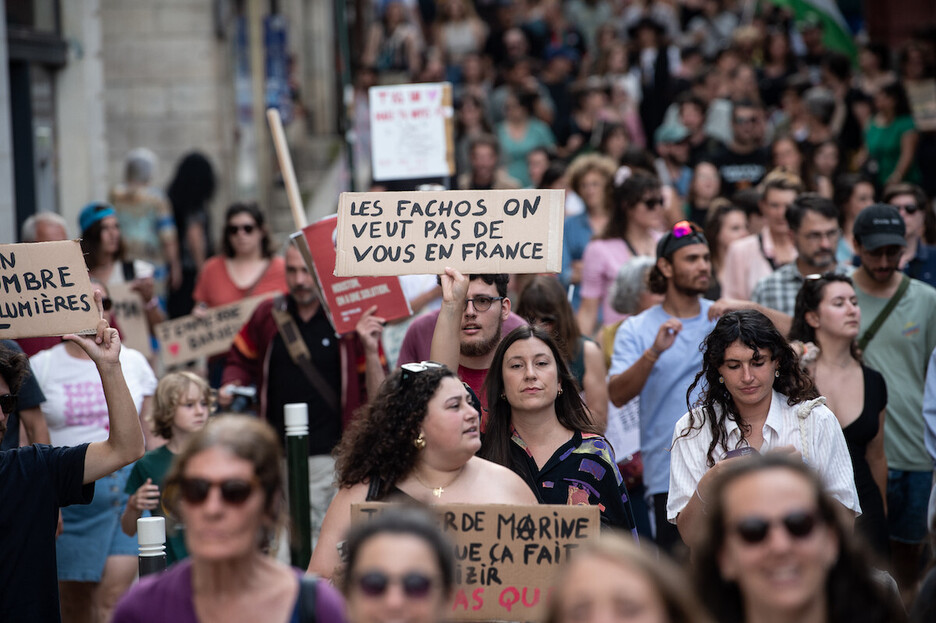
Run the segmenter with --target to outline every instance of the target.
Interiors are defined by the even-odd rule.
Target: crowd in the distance
[[[107,198],[82,209],[77,226],[102,319],[95,336],[36,337],[0,345],[0,527],[0,620],[75,621],[441,621],[449,617],[455,581],[451,545],[421,510],[390,511],[370,523],[352,526],[351,505],[362,502],[598,505],[605,534],[561,570],[544,616],[557,623],[605,620],[795,622],[935,620],[936,600],[932,542],[936,529],[936,210],[936,129],[927,125],[925,103],[908,97],[936,87],[936,50],[931,26],[895,49],[859,40],[855,57],[825,46],[830,22],[766,4],[725,0],[374,0],[374,18],[360,49],[353,114],[359,155],[369,156],[367,86],[449,81],[454,93],[456,174],[449,185],[462,189],[554,188],[567,190],[560,275],[445,274],[400,278],[415,317],[387,323],[375,307],[365,310],[352,333],[336,335],[302,252],[292,244],[276,250],[261,206],[239,202],[227,207],[216,253],[209,209],[216,179],[209,160],[195,152],[180,160],[165,193],[153,188],[155,158],[146,149],[130,152],[124,178]],[[227,351],[187,370],[163,370],[152,350],[152,330],[160,322],[265,294]],[[309,491],[312,552],[307,575],[290,566],[284,503],[284,405],[309,404]],[[168,572],[135,584],[137,518],[166,516]],[[38,214],[24,225],[21,241],[66,240],[75,229],[56,215]],[[143,317],[139,336],[123,330],[128,291]],[[408,191],[427,179],[373,185]]]

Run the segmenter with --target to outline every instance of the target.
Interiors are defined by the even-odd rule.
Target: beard
[[[495,349],[501,340],[502,328],[502,321],[499,321],[495,332],[492,337],[481,342],[472,342],[466,343],[462,341],[460,344],[460,354],[467,357],[475,357],[487,355]]]
[[[678,293],[687,296],[697,296],[704,295],[708,290],[711,284],[711,278],[706,282],[704,287],[694,285],[694,280],[686,279],[674,278],[673,287]]]

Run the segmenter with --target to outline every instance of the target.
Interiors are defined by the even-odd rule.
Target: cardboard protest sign
[[[916,129],[923,132],[936,130],[936,79],[905,81],[906,90]]]
[[[246,298],[236,303],[207,309],[203,318],[192,315],[162,322],[154,328],[159,344],[160,358],[166,367],[183,364],[201,357],[207,357],[227,352],[231,345],[233,338],[250,317],[259,303],[273,295],[273,293]]]
[[[532,505],[528,506],[452,504],[431,507],[439,516],[441,527],[455,545],[456,570],[455,575],[456,590],[449,618],[453,620],[483,620],[536,621],[543,620],[545,602],[557,569],[584,543],[598,538],[600,530],[600,514],[597,506]],[[391,505],[378,503],[360,503],[351,506],[352,522],[364,521]]]
[[[0,245],[0,338],[9,339],[94,332],[101,317],[93,300],[93,291],[78,240]]]
[[[452,89],[450,83],[426,83],[376,87],[369,88],[369,105],[373,176],[374,180],[394,180],[452,176],[455,172],[454,139],[454,123]]]
[[[537,273],[561,271],[564,210],[564,190],[494,190],[490,191],[435,191],[356,193],[342,193],[339,199],[336,276],[374,275],[441,274],[447,265],[467,273]]]
[[[152,355],[152,349],[145,305],[139,293],[131,289],[130,284],[126,283],[107,285],[109,295],[113,303],[116,323],[121,333],[121,343],[128,347],[139,351],[148,358]]]
[[[379,306],[375,314],[389,321],[410,316],[412,312],[397,277],[371,277],[365,276],[348,279],[336,278],[334,274],[336,257],[335,246],[336,219],[334,215],[319,220],[293,235],[293,241],[305,258],[322,294],[323,305],[336,333],[343,334],[353,331],[360,316],[373,305]]]

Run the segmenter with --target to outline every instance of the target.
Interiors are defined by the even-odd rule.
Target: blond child
[[[166,375],[159,383],[156,390],[151,424],[156,434],[168,440],[168,444],[148,452],[135,464],[127,481],[125,490],[130,496],[121,519],[122,530],[129,536],[134,536],[137,531],[136,521],[147,511],[156,516],[166,516],[161,501],[161,487],[174,457],[193,434],[203,428],[211,412],[212,392],[207,382],[202,378],[190,372],[174,372]],[[173,524],[171,518],[167,518],[167,564],[171,564],[188,556],[181,527]]]

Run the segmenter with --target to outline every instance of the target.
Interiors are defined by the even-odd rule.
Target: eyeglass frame
[[[465,298],[464,310],[467,310],[469,301],[471,303],[475,311],[481,313],[489,311],[495,301],[503,301],[506,297],[501,296],[493,297],[486,295],[482,295],[471,298]],[[490,298],[490,303],[479,305],[477,301],[480,300],[486,300]]]
[[[434,361],[425,360],[419,363],[413,362],[400,365],[401,371],[401,383],[405,384],[409,382],[418,374],[431,369],[438,369],[445,368],[445,365]]]

